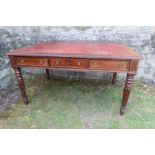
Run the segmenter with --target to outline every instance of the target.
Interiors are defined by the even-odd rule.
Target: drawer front
[[[89,67],[90,69],[94,69],[98,70],[96,69],[112,70],[127,71],[129,68],[130,61],[120,60],[90,60],[89,63]]]
[[[71,58],[69,62],[71,62],[69,64],[69,68],[82,68],[80,69],[84,68],[86,68],[84,69],[88,68],[88,63],[87,59]]]
[[[50,61],[50,66],[53,67],[59,68],[63,68],[68,66],[68,59],[66,58],[51,58]]]
[[[16,57],[16,65],[25,66],[30,66],[34,67],[32,66],[44,67],[48,67],[48,59],[46,58],[39,58],[25,57]]]

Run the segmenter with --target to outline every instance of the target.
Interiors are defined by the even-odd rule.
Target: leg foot
[[[46,74],[46,79],[49,80],[50,78],[49,69],[47,69],[45,70]]]
[[[28,104],[29,102],[27,96],[22,98],[24,99],[23,100],[25,104]]]
[[[113,85],[116,84],[116,79],[117,73],[115,73],[117,72],[113,73],[112,83]]]
[[[126,110],[125,107],[121,107],[120,111],[120,115],[123,115],[124,114]]]

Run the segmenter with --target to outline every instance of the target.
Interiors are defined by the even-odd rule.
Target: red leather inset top
[[[128,47],[122,44],[112,43],[106,43],[98,42],[100,43],[94,42],[53,42],[49,43],[42,43],[23,48],[17,49],[6,54],[8,55],[23,56],[21,55],[28,56],[55,56],[62,57],[60,56],[71,57],[83,57],[87,58],[91,57],[98,58],[124,58],[131,59],[136,58],[134,59],[139,59],[141,58],[136,52],[132,50]]]

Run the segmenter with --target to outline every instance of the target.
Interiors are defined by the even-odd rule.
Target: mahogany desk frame
[[[24,103],[28,105],[28,99],[26,94],[24,82],[23,77],[21,72],[21,68],[26,67],[35,67],[44,69],[48,79],[50,78],[49,69],[63,69],[77,71],[98,71],[111,72],[113,73],[112,84],[116,84],[116,79],[117,73],[127,72],[127,75],[123,93],[122,102],[120,110],[120,114],[123,115],[125,112],[126,107],[131,89],[131,87],[133,80],[138,68],[138,64],[141,57],[137,53],[130,49],[126,46],[121,44],[116,44],[108,43],[110,44],[100,43],[59,43],[46,43],[35,45],[28,47],[15,50],[8,53],[7,54],[9,57],[11,65],[15,72],[19,87]],[[58,50],[54,52],[55,48]],[[97,50],[95,55],[95,50]],[[68,50],[72,50],[72,52]]]

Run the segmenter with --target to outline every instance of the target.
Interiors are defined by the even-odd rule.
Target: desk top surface
[[[112,43],[108,43],[98,42],[100,43],[94,42],[69,42],[53,42],[49,43],[42,43],[14,50],[15,51],[11,51],[6,55],[23,56],[36,56],[41,57],[46,56],[65,57],[71,57],[90,58],[105,58],[132,59],[141,59],[141,57],[134,51],[127,46],[122,44]]]

